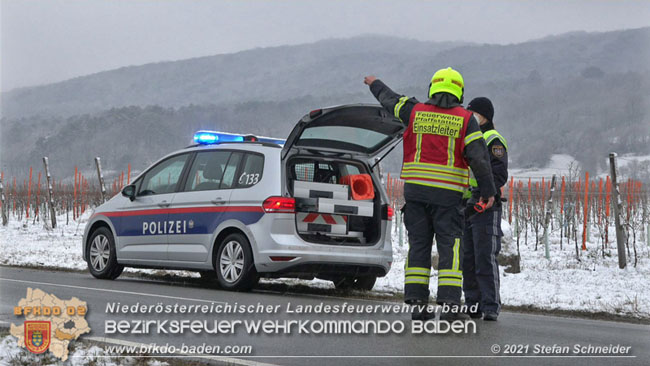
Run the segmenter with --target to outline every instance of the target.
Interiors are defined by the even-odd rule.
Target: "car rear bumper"
[[[382,221],[382,234],[377,243],[371,246],[359,246],[331,245],[306,242],[297,234],[294,214],[267,214],[257,223],[249,227],[253,234],[254,239],[252,243],[256,269],[259,273],[266,274],[273,273],[312,274],[324,273],[331,274],[350,274],[355,273],[382,276],[388,273],[393,259],[390,237],[390,221]]]

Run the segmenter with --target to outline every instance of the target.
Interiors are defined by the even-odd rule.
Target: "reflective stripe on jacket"
[[[442,108],[431,104],[419,103],[412,108],[408,126],[404,133],[404,150],[401,177],[405,182],[461,192],[465,191],[468,185],[469,169],[463,154],[465,145],[484,136],[479,130],[466,136],[467,125],[472,113],[459,106],[451,108]]]
[[[507,151],[508,149],[507,141],[496,129],[492,129],[482,133],[488,147],[496,139],[501,142]],[[471,188],[478,187],[477,182],[470,169],[469,181],[468,179],[469,187],[464,193],[462,198],[466,199],[471,198]]]

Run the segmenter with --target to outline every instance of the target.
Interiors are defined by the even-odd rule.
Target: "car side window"
[[[236,182],[235,177],[238,168],[244,154],[240,152],[232,152],[225,168],[222,180],[220,186],[221,189],[228,189],[233,188]]]
[[[194,191],[215,190],[219,189],[227,163],[231,154],[231,151],[205,151],[197,153],[189,173],[187,180],[185,184],[184,191]]]
[[[245,159],[242,170],[238,174],[238,187],[247,188],[252,186],[258,183],[261,179],[263,171],[264,165],[264,159],[263,155],[250,153],[246,154]]]
[[[152,168],[144,175],[138,194],[140,196],[159,194],[170,193],[174,192],[177,184],[181,176],[183,169],[188,158],[189,154],[181,154],[165,160],[161,162]]]

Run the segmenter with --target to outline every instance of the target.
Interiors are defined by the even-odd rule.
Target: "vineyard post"
[[[404,244],[404,214],[403,216],[402,211],[401,209],[397,211],[397,215],[399,218],[399,227],[398,225],[399,233],[399,245],[401,248]]]
[[[605,235],[604,244],[606,248],[608,248],[609,238],[609,226],[610,212],[611,190],[611,185],[610,176],[606,176],[605,191],[606,191],[605,198]]]
[[[48,189],[48,198],[49,208],[52,226],[53,229],[56,228],[56,216],[53,197],[53,189],[51,181],[52,181],[50,172],[49,165],[48,157],[43,157],[43,160]]]
[[[29,219],[30,217],[30,209],[32,186],[32,173],[33,169],[31,165],[30,167],[29,174],[29,179],[27,196],[26,207],[26,218]]]
[[[77,166],[75,166],[74,180],[73,197],[73,203],[72,207],[73,215],[73,220],[76,220],[77,215],[76,211],[77,203],[77,185],[78,173]]]
[[[512,224],[512,217],[513,199],[514,181],[514,177],[511,177],[509,186],[509,190],[508,209],[508,220],[509,224]]]
[[[560,187],[560,250],[562,250],[562,241],[564,236],[568,236],[567,231],[565,226],[564,215],[564,194],[566,187],[566,182],[564,178],[564,176],[562,176],[562,184]]]
[[[613,204],[614,210],[617,245],[619,268],[622,269],[626,267],[626,254],[624,246],[625,240],[625,235],[620,217],[622,209],[622,204],[620,198],[619,186],[617,182],[616,153],[610,153],[609,156]]]
[[[39,171],[38,178],[37,188],[36,195],[36,204],[35,215],[35,219],[38,219],[38,217],[40,213],[40,198],[41,184],[41,180],[42,172]]]
[[[548,226],[550,222],[552,213],[553,194],[554,194],[556,183],[556,176],[555,173],[552,177],[551,185],[549,191],[549,196],[546,208],[544,226],[543,236],[545,248],[545,256],[547,260],[550,259],[549,247],[548,230]]]
[[[6,208],[6,203],[4,189],[2,178],[0,176],[0,202],[1,206],[0,206],[2,218],[2,225],[6,227],[8,222]]]
[[[518,201],[514,203],[515,217],[514,227],[514,231],[518,236],[519,234],[519,221],[518,217],[519,213],[518,207],[519,203],[519,196],[521,188],[520,185],[521,181],[518,181],[516,187],[517,187],[517,191],[514,199]]]
[[[589,200],[588,196],[589,192],[589,173],[585,171],[585,183],[584,187],[585,191],[583,209],[584,207],[583,220],[582,246],[581,250],[587,250],[586,245],[588,225],[589,207]]]
[[[104,182],[104,178],[102,170],[101,165],[100,157],[95,157],[95,161],[98,177],[100,189],[102,203],[105,202],[106,198],[106,190]]]

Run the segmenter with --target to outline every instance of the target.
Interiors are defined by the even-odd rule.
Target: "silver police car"
[[[202,276],[216,278],[221,287],[228,290],[249,290],[263,277],[319,278],[333,281],[337,288],[372,289],[377,278],[387,274],[393,260],[390,234],[392,211],[378,174],[378,162],[400,141],[404,125],[378,105],[348,105],[312,111],[301,119],[285,141],[200,130],[194,137],[196,144],[165,156],[144,171],[118,194],[97,208],[84,229],[83,255],[92,276],[103,279],[116,279],[126,267],[197,270]],[[355,199],[352,181],[348,177],[366,177],[365,196]]]

